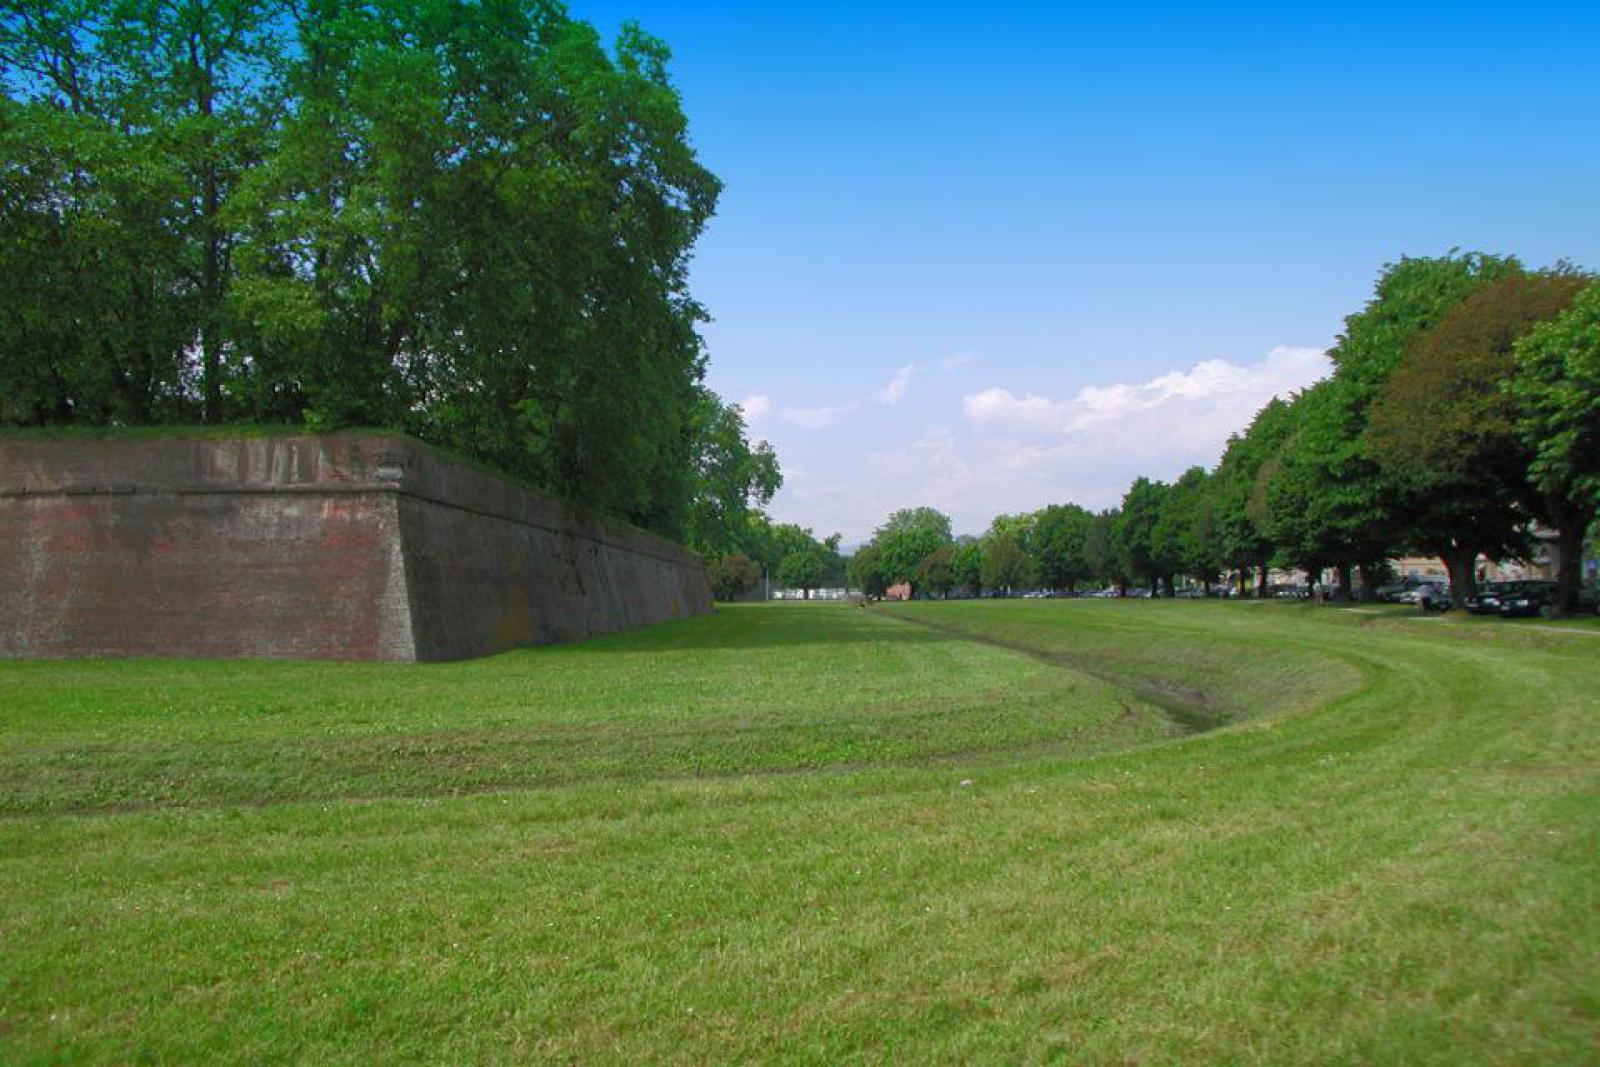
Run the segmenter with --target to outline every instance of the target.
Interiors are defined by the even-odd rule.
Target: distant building
[[[886,589],[883,600],[907,601],[912,599],[912,588],[909,582],[902,582],[890,586]]]

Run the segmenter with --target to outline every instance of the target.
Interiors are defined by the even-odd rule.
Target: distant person
[[[1418,600],[1420,613],[1427,614],[1431,609],[1432,604],[1434,587],[1431,583],[1422,583],[1418,589]]]

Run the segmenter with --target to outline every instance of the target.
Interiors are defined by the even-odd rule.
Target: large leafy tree
[[[713,558],[707,565],[707,574],[714,596],[720,600],[732,600],[742,593],[756,587],[762,578],[760,565],[739,552]]]
[[[870,543],[858,549],[847,564],[850,583],[869,597],[881,597],[886,592],[889,582],[882,563],[881,551],[876,544]]]
[[[1212,479],[1202,467],[1197,466],[1189,469],[1171,486],[1164,499],[1151,536],[1154,554],[1158,559],[1169,560],[1174,570],[1196,580],[1206,587],[1207,595],[1222,568],[1223,558],[1216,526],[1216,515],[1212,493]]]
[[[1115,529],[1115,540],[1128,576],[1149,582],[1153,592],[1159,595],[1164,587],[1170,594],[1172,576],[1178,568],[1178,562],[1157,539],[1157,528],[1170,488],[1166,483],[1141,477],[1135,480],[1123,499]]]
[[[802,589],[804,598],[809,599],[811,591],[819,587],[827,576],[831,562],[827,551],[819,544],[811,543],[787,555],[778,567],[778,579],[785,587]]]
[[[1017,536],[1011,533],[1002,533],[986,542],[982,566],[982,579],[985,585],[1008,594],[1015,589],[1031,584],[1035,576],[1034,566]]]
[[[1275,550],[1261,489],[1263,468],[1277,458],[1294,425],[1290,402],[1275,397],[1256,414],[1246,431],[1232,436],[1211,480],[1218,554],[1224,563],[1239,571],[1241,595],[1245,591],[1251,569],[1258,573],[1260,592],[1264,595],[1269,565]]]
[[[984,557],[984,546],[979,539],[968,535],[964,535],[955,542],[950,562],[952,583],[952,588],[960,588],[975,596],[981,592],[983,583],[982,572]]]
[[[944,546],[932,552],[919,563],[914,578],[919,586],[943,598],[956,583],[952,563],[955,550],[954,546]]]
[[[227,299],[235,234],[224,217],[229,194],[271,146],[285,93],[278,63],[285,31],[281,5],[253,0],[170,0],[164,3],[19,0],[0,14],[0,169],[5,176],[0,206],[0,266],[5,267],[4,314],[0,319],[0,379],[10,388],[0,416],[19,424],[69,422],[126,424],[225,418],[223,357],[229,343]]]
[[[952,543],[950,519],[929,506],[895,511],[874,533],[873,542],[877,547],[883,573],[890,584],[915,581],[917,566],[932,552]]]
[[[1475,588],[1474,563],[1480,554],[1495,558],[1524,554],[1529,503],[1550,518],[1552,509],[1536,507],[1543,497],[1529,485],[1528,472],[1532,457],[1515,431],[1515,401],[1503,387],[1517,369],[1513,346],[1533,327],[1562,313],[1587,282],[1580,275],[1559,272],[1511,273],[1475,288],[1437,323],[1411,340],[1401,363],[1377,394],[1366,433],[1368,447],[1385,472],[1405,487],[1409,496],[1404,535],[1408,544],[1441,558],[1448,568],[1458,603]]]
[[[1084,550],[1086,564],[1091,578],[1114,586],[1119,595],[1125,595],[1130,576],[1127,567],[1127,554],[1121,544],[1122,525],[1120,510],[1108,509],[1095,514],[1086,534]]]
[[[743,541],[747,554],[775,572],[790,555],[815,549],[822,553],[828,574],[842,574],[843,564],[838,552],[841,535],[837,533],[819,539],[810,528],[788,523],[773,523],[763,513],[753,513],[748,520]]]
[[[1296,397],[1288,408],[1292,430],[1275,456],[1263,464],[1258,474],[1259,514],[1276,550],[1276,561],[1303,569],[1314,576],[1330,563],[1346,575],[1352,566],[1368,565],[1387,556],[1395,540],[1393,506],[1398,498],[1392,485],[1365,469],[1369,462],[1359,454],[1358,421],[1350,402],[1350,386],[1336,377],[1319,382]]]
[[[1339,568],[1343,585],[1352,566],[1370,577],[1379,562],[1404,543],[1410,498],[1405,486],[1380,468],[1364,438],[1371,406],[1385,382],[1399,366],[1407,343],[1439,320],[1477,286],[1520,269],[1514,259],[1474,253],[1453,253],[1438,257],[1405,258],[1385,268],[1366,307],[1346,319],[1344,331],[1329,354],[1335,368],[1333,376],[1309,390],[1295,401],[1297,429],[1273,467],[1267,496],[1274,536],[1283,557],[1314,571],[1328,564]]]
[[[781,470],[771,446],[763,441],[752,446],[747,439],[741,411],[737,406],[723,404],[714,393],[701,388],[691,431],[694,444],[694,465],[687,498],[684,526],[687,545],[708,556],[744,549],[750,534],[752,519],[782,484]]]
[[[1571,610],[1575,600],[1584,533],[1600,510],[1600,282],[1588,284],[1560,317],[1533,328],[1515,347],[1516,372],[1509,385],[1516,404],[1513,425],[1531,457],[1529,477],[1544,510],[1560,535],[1558,582],[1563,610]]]
[[[202,419],[396,427],[488,461],[574,500],[619,514],[665,534],[721,543],[737,518],[737,484],[757,501],[773,478],[736,470],[761,449],[732,443],[732,419],[706,400],[698,324],[705,316],[686,286],[690,250],[713,211],[721,186],[695,157],[663,44],[628,24],[608,47],[591,27],[546,1],[377,0],[369,4],[276,0],[19,0],[0,16],[0,385],[0,418],[12,423],[78,422],[122,425]]]
[[[1030,551],[1040,583],[1053,590],[1071,590],[1091,577],[1091,570],[1085,552],[1085,547],[1093,517],[1086,509],[1074,504],[1048,505],[1034,514],[1030,540]]]
[[[1024,512],[1016,514],[1002,514],[994,517],[984,535],[984,539],[990,541],[1002,536],[1012,536],[1025,552],[1032,552],[1035,534],[1039,512]]]

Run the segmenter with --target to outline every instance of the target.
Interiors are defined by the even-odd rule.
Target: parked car
[[[1558,585],[1552,581],[1532,581],[1516,583],[1517,589],[1502,596],[1499,612],[1503,617],[1522,617],[1533,616],[1548,617],[1553,614],[1558,596]],[[1578,613],[1600,612],[1600,592],[1593,587],[1582,587],[1579,591],[1576,609]]]
[[[1418,582],[1415,586],[1399,594],[1396,603],[1415,605],[1419,604],[1426,590],[1429,610],[1448,611],[1453,605],[1448,585],[1436,580]]]
[[[1463,607],[1471,614],[1499,614],[1502,598],[1515,592],[1522,582],[1516,581],[1498,581],[1485,583],[1478,586],[1477,591],[1463,600]]]
[[[1377,588],[1376,595],[1380,601],[1396,603],[1416,603],[1414,595],[1409,601],[1402,598],[1408,593],[1413,593],[1417,587],[1423,584],[1438,585],[1443,579],[1427,576],[1411,575]]]
[[[1504,617],[1550,616],[1554,610],[1557,590],[1556,582],[1547,581],[1526,581],[1515,583],[1516,588],[1503,595],[1500,599],[1499,613]]]

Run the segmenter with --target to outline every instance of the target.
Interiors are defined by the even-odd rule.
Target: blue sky
[[[1600,269],[1600,5],[1555,4],[1143,6],[679,3],[609,0],[571,6],[608,35],[627,17],[668,42],[697,150],[728,187],[697,254],[692,287],[717,320],[705,329],[714,389],[746,405],[753,435],[773,441],[787,476],[773,516],[862,541],[892,508],[928,504],[952,514],[958,532],[980,532],[991,516],[1071,499],[1096,508],[1113,503],[1136,473],[1171,478],[1191,463],[1213,464],[1225,439],[1269,396],[1314,381],[1345,314],[1360,307],[1385,261],[1460,247],[1513,253],[1538,266],[1562,257]]]

